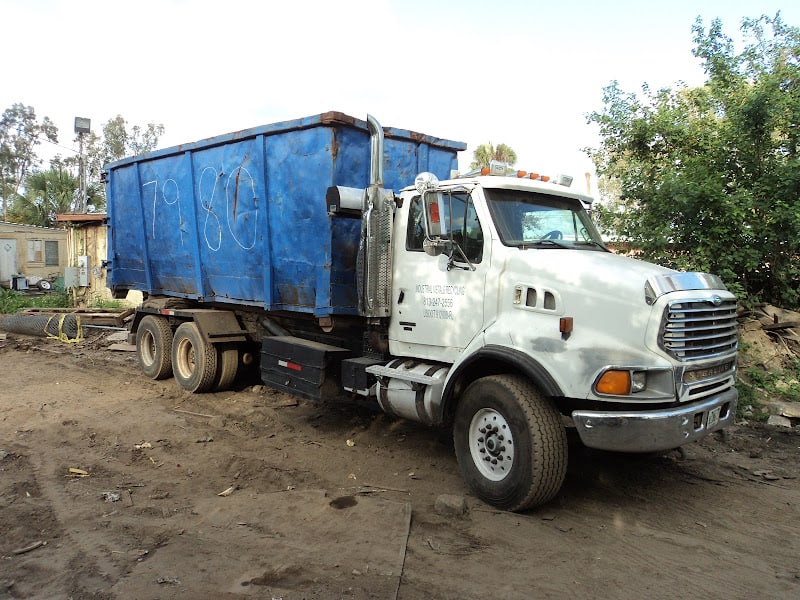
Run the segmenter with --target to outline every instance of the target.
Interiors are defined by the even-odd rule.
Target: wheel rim
[[[176,353],[176,362],[175,366],[180,376],[186,379],[190,378],[194,372],[195,368],[195,352],[193,344],[188,340],[184,338],[179,341]]]
[[[483,477],[493,481],[500,481],[509,475],[514,462],[514,450],[513,439],[509,425],[502,414],[492,409],[484,408],[474,414],[469,429],[469,439],[471,456],[476,467]]]
[[[502,414],[489,408],[483,408],[473,415],[469,428],[469,446],[475,466],[485,478],[495,482],[507,478],[514,463],[514,442],[508,422]]]
[[[156,350],[155,341],[155,337],[149,331],[145,331],[142,335],[142,339],[140,345],[141,356],[143,363],[147,366],[152,365],[155,361]]]

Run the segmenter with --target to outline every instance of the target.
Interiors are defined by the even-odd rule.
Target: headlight
[[[646,389],[647,385],[647,375],[646,371],[621,369],[609,369],[602,374],[595,383],[595,390],[598,394],[611,395],[627,395],[640,392]]]

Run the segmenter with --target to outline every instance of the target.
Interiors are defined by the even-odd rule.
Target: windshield
[[[578,200],[536,192],[504,189],[484,189],[489,209],[503,244],[508,246],[529,247],[555,247],[593,249],[604,249],[601,238],[590,218]]]

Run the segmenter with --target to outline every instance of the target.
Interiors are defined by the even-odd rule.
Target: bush
[[[42,295],[32,296],[25,295],[15,290],[0,289],[0,314],[10,314],[26,308],[69,308],[73,307],[72,299],[66,291],[57,291]]]

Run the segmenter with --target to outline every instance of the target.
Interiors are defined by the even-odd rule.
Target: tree
[[[601,223],[642,252],[644,257],[680,269],[716,272],[740,295],[792,307],[798,306],[800,281],[800,171],[799,140],[800,108],[800,30],[784,25],[779,16],[743,20],[741,29],[746,45],[741,53],[735,54],[733,41],[723,33],[721,21],[714,19],[707,31],[699,18],[694,25],[694,55],[702,60],[708,80],[702,87],[690,88],[682,84],[653,92],[645,84],[640,95],[623,92],[615,81],[604,90],[604,109],[587,117],[600,128],[601,147],[589,150],[599,175],[618,189],[617,207],[601,209]]]
[[[71,212],[79,208],[76,202],[77,197],[79,162],[77,155],[65,157],[58,155],[50,161],[50,170],[42,172],[36,170],[41,161],[36,154],[36,148],[44,138],[57,144],[57,127],[45,116],[40,123],[32,107],[17,103],[3,113],[0,123],[0,192],[3,204],[2,220],[12,219],[18,222],[41,225],[52,223],[57,212]],[[154,149],[165,129],[163,125],[150,123],[145,128],[135,125],[130,128],[122,116],[118,115],[103,126],[103,136],[90,132],[84,141],[87,152],[87,204],[100,211],[105,208],[105,190],[102,181],[102,172],[104,164],[131,154],[139,154]]]
[[[150,123],[144,128],[138,125],[134,125],[129,129],[128,124],[120,114],[104,124],[102,129],[103,137],[97,145],[97,154],[104,162],[108,162],[121,159],[127,156],[140,154],[155,149],[165,129],[163,124]]]
[[[37,119],[33,107],[17,103],[5,110],[0,121],[0,193],[3,205],[3,219],[7,220],[8,200],[18,193],[26,175],[41,162],[35,152],[43,137],[52,142],[57,142],[57,128],[48,117],[44,117],[40,123]]]
[[[27,176],[24,182],[24,193],[18,197],[10,211],[10,217],[15,222],[24,223],[46,227],[55,225],[57,213],[73,212],[77,200],[78,178],[63,167],[57,167],[46,171],[35,172]]]
[[[88,203],[99,209],[105,206],[105,190],[102,181],[102,173],[106,164],[123,158],[130,155],[140,154],[155,149],[161,136],[165,130],[164,125],[149,123],[146,128],[134,124],[129,131],[128,124],[120,114],[102,125],[102,136],[99,136],[93,131],[86,135],[84,142],[86,150],[86,170]],[[78,155],[64,158],[58,155],[51,163],[52,168],[64,167],[75,173],[79,171]]]
[[[517,160],[517,156],[514,150],[505,144],[501,143],[495,148],[490,142],[479,145],[473,153],[473,160],[470,166],[473,169],[479,169],[484,167],[488,167],[491,161],[499,161],[513,167]]]
[[[145,129],[138,125],[134,125],[129,129],[128,124],[120,114],[104,124],[102,128],[102,138],[91,132],[87,141],[87,177],[90,186],[100,182],[104,164],[121,159],[127,156],[139,154],[153,150],[158,146],[158,142],[165,130],[164,124],[148,123]]]

